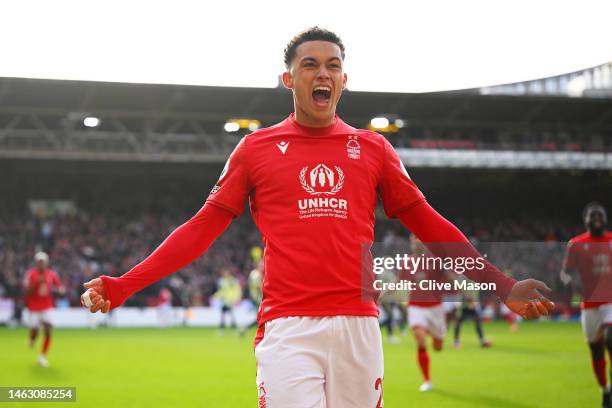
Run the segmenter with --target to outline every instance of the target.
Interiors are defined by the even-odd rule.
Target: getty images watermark
[[[442,274],[443,279],[435,279],[439,275],[438,271],[452,271],[459,275],[472,271],[483,271],[486,266],[486,255],[475,257],[442,257],[434,256],[424,253],[419,253],[415,255],[405,253],[392,256],[373,257],[372,262],[372,271],[380,279],[374,279],[373,288],[378,291],[401,290],[407,290],[412,291],[416,290],[431,291],[487,290],[496,291],[496,284],[492,282],[474,282],[464,279],[452,279]],[[401,279],[394,281],[385,281],[383,278],[386,271],[395,271],[399,277],[409,275],[413,279]]]
[[[440,301],[449,302],[467,298],[483,303],[498,301],[495,293],[498,285],[492,278],[491,268],[495,267],[505,274],[518,280],[533,278],[544,282],[554,291],[547,295],[559,304],[566,304],[572,307],[578,291],[582,300],[612,302],[612,243],[590,243],[568,248],[567,242],[553,241],[490,242],[456,243],[429,243],[425,245],[415,239],[390,236],[379,242],[362,247],[362,272],[361,287],[362,299],[401,303],[409,299],[428,302]],[[588,274],[578,272],[585,262],[589,263]]]

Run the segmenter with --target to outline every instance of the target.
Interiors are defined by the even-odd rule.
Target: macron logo
[[[289,142],[282,141],[279,143],[275,145],[278,147],[282,154],[285,154],[289,144]]]

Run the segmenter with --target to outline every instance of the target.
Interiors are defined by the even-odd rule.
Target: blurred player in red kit
[[[383,403],[383,363],[382,344],[375,299],[364,299],[362,283],[362,251],[374,242],[374,211],[380,196],[387,216],[397,218],[424,242],[465,242],[465,252],[455,256],[479,256],[460,231],[431,208],[407,172],[390,143],[380,134],[351,127],[336,116],[336,108],[347,82],[344,66],[344,46],[338,35],[315,26],[299,34],[290,41],[284,52],[285,71],[282,76],[283,84],[293,93],[294,111],[280,123],[245,136],[235,148],[205,204],[195,216],[172,233],[153,254],[119,278],[103,276],[86,283],[87,292],[83,299],[92,312],[118,307],[135,292],[188,264],[203,253],[249,202],[252,217],[263,237],[264,253],[263,299],[259,311],[255,351],[260,407],[274,408],[305,407],[381,407]],[[496,282],[498,294],[512,309],[530,318],[546,314],[555,306],[537,291],[548,289],[542,282],[531,280],[516,282],[490,265],[484,270],[470,275],[471,280]]]
[[[606,349],[612,360],[612,232],[607,230],[607,214],[605,209],[600,203],[590,203],[584,208],[583,219],[587,231],[572,238],[568,243],[561,278],[568,285],[572,280],[572,276],[578,275],[582,289],[583,301],[581,305],[581,319],[583,331],[590,348],[592,365],[597,381],[602,390],[603,408],[612,408],[612,395],[606,375],[606,362],[605,353]]]
[[[54,292],[62,296],[65,290],[58,276],[53,270],[49,269],[49,258],[47,254],[43,252],[38,252],[35,256],[35,267],[29,269],[26,273],[24,284],[25,290],[25,304],[29,314],[29,320],[28,324],[30,328],[29,336],[30,342],[30,347],[33,348],[41,326],[44,332],[44,337],[42,349],[38,359],[39,364],[43,367],[48,367],[48,362],[46,357],[50,346],[52,333],[52,324],[50,312],[54,305],[53,298]]]
[[[441,290],[421,290],[419,286],[410,292],[410,298],[408,304],[408,321],[417,345],[417,361],[423,376],[424,382],[418,389],[423,392],[430,391],[433,387],[430,372],[430,359],[427,349],[427,336],[431,336],[433,348],[436,352],[442,350],[447,328],[445,310],[442,303],[445,292]],[[440,283],[449,282],[444,271],[439,269],[428,270],[422,268],[411,272],[411,280],[418,284],[424,280],[431,280]],[[414,235],[410,235],[410,242],[411,252],[413,256],[417,257],[423,254],[430,256],[429,251]]]

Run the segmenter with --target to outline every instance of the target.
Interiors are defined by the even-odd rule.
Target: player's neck
[[[336,122],[336,117],[335,113],[330,117],[323,120],[314,118],[298,108],[294,111],[294,118],[295,122],[301,126],[309,128],[324,128],[333,126]]]
[[[589,233],[592,238],[601,238],[605,236],[607,232],[607,229],[604,229],[600,231],[593,231],[589,230]]]

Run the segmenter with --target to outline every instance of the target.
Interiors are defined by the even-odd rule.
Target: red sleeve
[[[27,271],[25,277],[23,281],[23,286],[24,284],[25,289],[29,289],[33,287],[34,285],[34,275],[31,269]]]
[[[424,198],[422,193],[410,178],[400,158],[389,142],[385,138],[384,143],[384,157],[383,168],[379,184],[379,190],[384,210],[387,216],[394,219],[399,213],[408,209]]]
[[[565,257],[563,263],[563,269],[567,271],[569,269],[575,269],[577,264],[576,259],[576,255],[574,243],[573,241],[570,241],[567,246]]]
[[[207,250],[216,238],[224,231],[234,218],[232,213],[213,204],[206,204],[191,219],[172,232],[156,250],[143,261],[119,278],[101,276],[108,298],[111,302],[111,308],[117,307],[124,303],[127,298],[138,291],[189,264]]]
[[[209,194],[207,201],[227,210],[238,216],[243,212],[245,205],[251,189],[248,176],[249,172],[247,162],[248,156],[246,152],[246,136],[238,144],[228,159],[218,181]]]
[[[52,279],[54,287],[59,289],[63,287],[63,285],[58,275],[55,271],[52,271]]]
[[[460,230],[434,210],[426,201],[422,200],[418,204],[399,214],[397,216],[404,226],[414,233],[419,240],[423,242],[434,255],[440,257],[469,257],[473,259],[482,257]],[[483,269],[476,269],[466,270],[465,275],[472,280],[478,282],[496,283],[496,288],[495,294],[504,301],[514,285],[516,280],[505,275],[489,262],[485,260]]]

